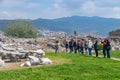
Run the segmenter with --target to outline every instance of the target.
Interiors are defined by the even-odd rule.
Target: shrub
[[[15,20],[11,22],[5,30],[4,33],[5,31],[5,35],[10,36],[22,38],[33,38],[37,37],[37,30],[30,22],[21,20]]]
[[[98,49],[101,50],[103,49],[103,45],[102,44],[98,44]]]

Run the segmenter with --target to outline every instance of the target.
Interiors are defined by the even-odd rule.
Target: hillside
[[[11,21],[13,20],[0,20],[0,30],[4,30],[8,25],[10,22]]]
[[[95,33],[103,36],[107,36],[109,32],[113,30],[118,29],[120,28],[120,19],[106,18],[98,17],[94,17],[78,16],[73,16],[71,17],[66,17],[54,19],[45,19],[39,18],[34,20],[30,20],[35,26],[39,28],[52,30],[55,31],[64,31],[68,33],[73,33],[74,30],[78,31],[76,32]],[[0,20],[0,29],[2,29],[2,30],[6,27],[8,22],[10,21],[8,20]]]
[[[109,32],[115,29],[116,29],[120,28],[120,19],[105,18],[95,17],[87,17],[81,16],[83,17],[79,16],[74,16],[70,17],[67,17],[55,19],[50,20],[46,19],[37,19],[32,21],[33,24],[44,29],[48,29],[58,31],[64,31],[69,33],[73,33],[74,30],[78,31],[76,32],[81,32],[94,33],[105,36],[107,36]]]
[[[111,36],[112,38],[112,36],[116,37],[120,37],[120,29],[119,29],[109,32],[109,36]]]

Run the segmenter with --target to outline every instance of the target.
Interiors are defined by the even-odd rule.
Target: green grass
[[[111,51],[111,57],[113,57],[120,58],[120,51]]]
[[[74,54],[62,53],[58,54],[50,53],[46,53],[46,57],[50,58],[53,62],[53,65],[47,65],[39,67],[33,67],[27,68],[16,70],[12,70],[0,71],[0,80],[120,80],[120,61],[117,61],[105,58],[96,58],[83,55],[79,54]],[[118,57],[119,54],[117,53],[120,53],[120,51],[113,51],[112,55]]]
[[[119,50],[117,51],[110,51],[111,57],[120,58],[120,51]],[[102,51],[99,51],[98,54],[102,56],[103,56],[103,55]],[[96,54],[94,53],[93,53],[94,55]]]

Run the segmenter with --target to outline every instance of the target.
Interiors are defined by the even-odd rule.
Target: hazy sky
[[[120,0],[0,0],[0,19],[18,19],[18,18],[22,19],[26,19],[31,18],[29,19],[43,18],[50,19],[62,17],[77,15],[84,16],[97,16],[111,18],[120,18]]]

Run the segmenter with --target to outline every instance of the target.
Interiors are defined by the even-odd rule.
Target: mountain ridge
[[[93,33],[104,36],[108,36],[108,33],[113,30],[119,29],[120,27],[120,19],[108,18],[104,18],[96,16],[91,17],[83,16],[72,16],[70,17],[65,17],[53,19],[46,19],[40,18],[32,20],[28,20],[34,25],[38,28],[39,28],[55,31],[63,31],[69,33],[73,33],[74,30],[76,30],[76,32],[81,33]],[[4,29],[8,26],[6,25],[12,20],[3,20],[5,21],[0,20],[0,31],[3,27]]]

